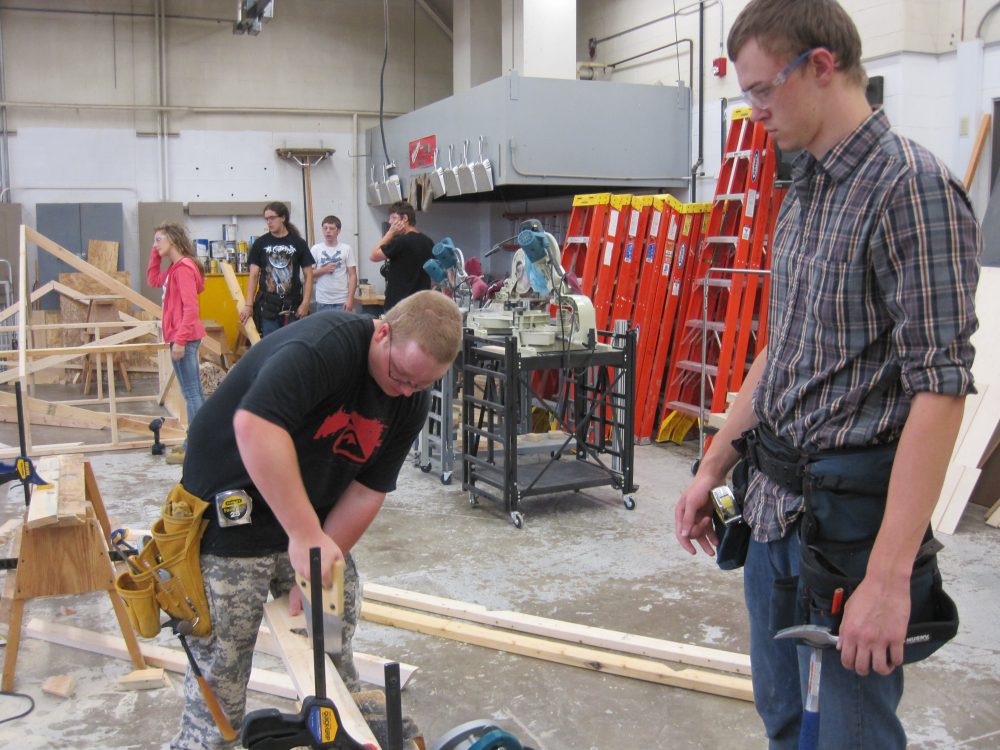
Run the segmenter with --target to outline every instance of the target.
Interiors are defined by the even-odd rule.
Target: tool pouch
[[[895,453],[895,444],[856,451],[834,451],[815,456],[807,465],[803,479],[804,511],[799,527],[800,567],[798,578],[776,580],[772,598],[772,626],[782,627],[806,622],[830,628],[834,634],[838,634],[843,608],[836,615],[831,612],[835,592],[842,588],[844,603],[860,584],[866,572],[870,555],[883,518],[890,474]],[[904,663],[911,663],[926,658],[957,634],[958,614],[954,603],[944,591],[936,557],[941,546],[928,527],[915,560],[910,582],[911,610],[907,636],[904,642]]]
[[[720,542],[716,550],[717,563],[721,570],[733,570],[744,566],[752,533],[751,528],[742,518],[727,525],[722,523],[717,514],[713,514],[713,525]],[[741,515],[748,487],[750,465],[745,456],[733,469],[731,482],[735,503]],[[741,438],[733,441],[734,447],[742,453],[745,449],[745,441]]]
[[[160,631],[159,610],[166,612],[169,616],[189,621],[193,626],[192,635],[205,636],[211,634],[211,622],[200,564],[200,541],[208,522],[202,518],[209,504],[191,494],[178,484],[171,491],[164,505],[161,516],[151,527],[152,540],[136,555],[129,557],[129,571],[118,576],[116,587],[124,602],[131,622],[141,637],[153,637]]]

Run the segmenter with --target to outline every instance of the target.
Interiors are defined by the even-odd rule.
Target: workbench
[[[636,335],[635,331],[611,334],[612,346],[597,344],[591,349],[580,348],[521,356],[515,337],[481,338],[467,330],[463,341],[462,452],[462,482],[473,506],[483,497],[499,503],[518,529],[525,523],[520,504],[525,498],[606,486],[621,490],[624,507],[632,511],[635,503],[633,427],[635,374],[634,369]],[[533,372],[558,369],[560,382],[558,401],[553,410],[560,429],[538,436],[529,433],[531,406],[543,401],[532,386]]]

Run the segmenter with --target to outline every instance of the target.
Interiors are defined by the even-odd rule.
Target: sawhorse
[[[110,557],[110,525],[91,465],[78,454],[55,456],[56,460],[38,464],[39,475],[54,486],[49,489],[36,489],[31,504],[46,505],[50,508],[26,509],[24,523],[20,531],[11,614],[0,689],[7,691],[13,690],[16,663],[25,604],[27,600],[45,596],[64,596],[101,591],[107,592],[135,669],[144,669],[146,665],[123,604],[114,587],[115,570]]]

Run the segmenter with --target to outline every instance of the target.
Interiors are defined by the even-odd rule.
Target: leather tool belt
[[[202,518],[209,504],[188,492],[178,483],[171,491],[163,507],[161,515],[151,527],[152,540],[142,547],[138,554],[127,557],[128,570],[120,574],[115,581],[117,591],[124,601],[130,622],[141,637],[154,638],[160,631],[160,609],[172,617],[192,622],[194,636],[208,636],[212,627],[200,564],[200,541],[209,522]]]
[[[274,319],[283,316],[289,316],[293,315],[300,305],[302,301],[301,297],[286,296],[271,292],[264,291],[257,298],[261,316],[265,319]]]

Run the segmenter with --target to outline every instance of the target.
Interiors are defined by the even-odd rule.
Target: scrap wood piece
[[[447,638],[462,642],[586,669],[753,702],[751,680],[746,677],[685,667],[677,668],[662,662],[530,636],[523,635],[407,610],[389,605],[366,601],[362,607],[361,616],[369,621]]]
[[[59,464],[59,485],[57,497],[57,520],[60,525],[72,525],[83,524],[92,512],[92,507],[86,499],[83,470],[83,456],[79,454],[64,454],[57,457]]]
[[[66,698],[71,698],[75,691],[76,683],[75,678],[70,675],[57,675],[46,678],[41,687],[43,693],[57,697]]]
[[[292,633],[294,622],[288,613],[288,600],[287,595],[264,604],[264,616],[280,650],[282,660],[301,699],[313,695],[315,686],[312,647],[309,639]],[[375,750],[380,750],[380,746],[328,655],[324,654],[327,698],[334,703],[340,716],[341,724],[349,735],[362,745]]]
[[[104,634],[72,626],[48,622],[35,618],[28,622],[24,629],[25,636],[115,658],[129,660],[124,638],[119,635]],[[254,667],[251,671],[248,687],[253,690],[288,699],[295,700],[298,696],[290,678],[286,675]],[[183,651],[140,641],[140,649],[147,664],[183,674],[187,670],[188,663]]]
[[[750,660],[748,655],[705,647],[675,642],[514,612],[489,610],[483,606],[435,596],[417,593],[373,583],[365,583],[364,599],[410,608],[427,613],[442,615],[545,637],[667,661],[671,661],[744,675],[750,675]]]
[[[134,670],[126,675],[122,675],[117,678],[117,685],[119,690],[148,690],[172,686],[163,668],[155,667],[138,670]]]
[[[394,660],[387,659],[365,653],[354,651],[353,656],[360,680],[384,688],[384,666]],[[280,658],[281,654],[272,632],[266,624],[262,624],[259,631],[255,646],[255,651]],[[418,667],[398,661],[400,670],[400,688],[404,690],[408,681]],[[305,622],[303,614],[292,618],[293,622],[301,618],[301,627],[305,628]]]
[[[86,261],[96,268],[106,273],[113,273],[117,271],[119,255],[119,243],[116,241],[92,239],[88,241]]]

